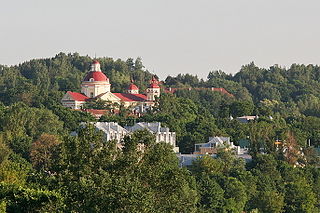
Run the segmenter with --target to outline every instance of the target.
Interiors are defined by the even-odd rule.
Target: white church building
[[[111,93],[111,84],[108,77],[101,71],[100,64],[97,60],[94,60],[91,66],[91,70],[87,74],[83,80],[81,84],[81,93],[74,92],[68,91],[63,97],[61,101],[63,106],[74,109],[81,109],[84,103],[90,100],[99,98],[102,100],[109,101],[115,103],[122,104],[127,107],[132,106],[152,106],[156,98],[160,96],[160,88],[159,83],[154,76],[151,81],[149,86],[146,91],[146,94],[139,94],[139,88],[132,82],[128,88],[127,93]]]

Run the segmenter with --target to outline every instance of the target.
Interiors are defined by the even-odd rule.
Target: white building
[[[176,134],[175,132],[170,132],[169,128],[165,127],[161,127],[161,123],[159,122],[150,123],[144,122],[141,122],[137,123],[133,126],[129,127],[125,127],[128,131],[133,132],[139,130],[141,130],[146,129],[152,133],[156,136],[156,142],[163,142],[168,143],[174,147],[175,147],[178,149],[178,147],[176,147]]]
[[[241,123],[248,123],[255,120],[259,118],[259,116],[255,115],[257,116],[245,116],[237,117],[236,119]]]
[[[124,136],[129,134],[135,131],[140,130],[146,129],[155,135],[157,144],[159,142],[164,142],[169,144],[173,146],[175,152],[179,152],[179,147],[176,147],[176,133],[174,132],[170,132],[169,128],[163,127],[161,127],[161,123],[160,122],[150,123],[143,122],[137,123],[133,126],[128,126],[124,127],[124,128],[117,123],[113,122],[97,122],[94,124],[96,128],[102,131],[105,135],[107,140],[113,140],[115,139],[119,144],[124,137]]]
[[[203,143],[195,144],[195,149],[194,154],[216,154],[219,148],[225,148],[234,150],[237,153],[235,154],[240,154],[240,146],[236,146],[230,141],[230,137],[209,137],[209,141],[207,143]]]
[[[116,140],[118,144],[119,143],[120,143],[122,139],[123,139],[125,135],[129,134],[129,131],[124,128],[117,123],[115,122],[96,122],[95,125],[96,128],[102,131],[105,135],[107,141],[112,140]]]

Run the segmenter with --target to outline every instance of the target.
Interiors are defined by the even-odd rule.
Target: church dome
[[[100,71],[90,71],[86,76],[83,81],[107,81],[109,80],[105,74]]]
[[[109,80],[106,75],[102,72],[100,68],[100,64],[99,61],[95,60],[92,62],[91,69],[91,70],[86,76],[83,80],[84,81],[94,82],[97,81],[109,81]]]

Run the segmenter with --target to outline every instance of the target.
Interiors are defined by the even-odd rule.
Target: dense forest
[[[215,158],[204,156],[195,160],[192,166],[181,169],[176,155],[168,144],[155,142],[154,136],[146,131],[138,131],[123,140],[124,149],[118,150],[114,141],[107,141],[91,124],[84,128],[78,125],[82,122],[97,121],[92,115],[82,111],[75,111],[62,107],[60,100],[66,91],[80,91],[80,83],[90,66],[92,58],[75,53],[69,54],[60,53],[52,58],[31,60],[15,66],[0,65],[0,208],[2,212],[268,212],[311,212],[320,212],[320,179],[319,160],[317,149],[320,145],[320,67],[313,65],[303,65],[293,64],[289,69],[274,65],[267,69],[258,67],[253,63],[244,66],[234,75],[218,70],[209,72],[207,79],[200,79],[196,76],[188,74],[167,77],[161,84],[161,88],[186,88],[178,90],[173,94],[163,92],[154,108],[140,117],[133,116],[128,109],[122,108],[118,114],[107,113],[101,117],[99,121],[115,121],[123,125],[141,121],[153,122],[158,121],[177,133],[177,143],[182,153],[192,153],[195,143],[207,142],[209,136],[229,136],[236,144],[244,138],[250,142],[249,152],[253,161],[246,163],[231,152],[221,149]],[[142,91],[146,89],[152,75],[143,65],[141,58],[125,60],[108,58],[98,58],[102,70],[110,79],[113,91],[124,92],[132,78]],[[245,124],[233,119],[245,115],[258,115],[257,120]],[[213,87],[226,89],[232,96],[207,89]],[[142,152],[137,149],[138,144],[144,144],[146,149]],[[91,105],[95,107],[104,107],[99,100]],[[281,141],[283,145],[279,147],[274,144],[276,140]],[[69,135],[73,131],[79,132],[76,136]]]

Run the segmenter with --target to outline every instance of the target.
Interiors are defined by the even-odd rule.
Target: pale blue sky
[[[59,52],[78,52],[83,55],[98,56],[105,56],[124,59],[128,57],[142,57],[145,66],[163,79],[168,75],[175,75],[179,73],[189,73],[196,74],[201,77],[206,77],[209,71],[220,69],[229,73],[238,72],[241,66],[253,61],[259,66],[268,67],[274,64],[288,66],[293,63],[320,64],[320,0],[314,0],[167,0],[71,0],[0,0],[0,64],[16,64],[34,58],[52,57]]]

